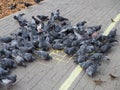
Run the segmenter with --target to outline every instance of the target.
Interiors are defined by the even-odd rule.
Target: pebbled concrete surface
[[[61,9],[61,14],[70,19],[73,25],[79,21],[85,20],[89,22],[86,24],[91,26],[94,25],[101,24],[103,25],[102,30],[103,31],[106,29],[111,22],[110,19],[115,17],[120,11],[120,1],[118,0],[45,0],[39,4],[11,15],[4,18],[0,19],[0,36],[4,35],[8,35],[12,32],[16,31],[19,28],[18,23],[11,17],[20,13],[24,13],[27,15],[23,16],[28,19],[33,15],[43,14],[44,15],[50,15],[51,11],[53,11],[57,9]],[[51,54],[54,58],[50,62],[46,62],[42,60],[38,59],[34,62],[28,64],[28,67],[24,68],[23,67],[19,67],[11,72],[18,75],[18,79],[16,83],[15,86],[12,87],[11,90],[58,90],[59,88],[69,76],[76,66],[73,62],[73,58],[71,59],[62,52],[50,51],[52,52]],[[118,43],[111,51],[108,55],[109,59],[110,57],[110,62],[104,62],[100,68],[100,71],[97,76],[93,78],[89,78],[88,76],[84,74],[84,71],[82,71],[75,81],[72,84],[69,89],[70,90],[120,90],[120,80],[119,78],[115,80],[110,80],[108,75],[111,73],[117,76],[120,76],[120,60],[119,62],[120,54],[119,56],[120,50],[120,44]],[[107,81],[100,86],[96,86],[93,81],[93,79],[101,79]],[[120,30],[119,32],[120,27],[120,23],[118,23],[116,27],[117,29],[118,27],[118,32],[117,37],[119,41],[120,39]]]

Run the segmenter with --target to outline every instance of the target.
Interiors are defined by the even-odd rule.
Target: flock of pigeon
[[[19,23],[20,27],[18,32],[11,33],[10,36],[6,36],[0,37],[1,46],[0,53],[0,85],[6,85],[8,86],[16,82],[16,75],[10,75],[10,69],[15,68],[19,65],[20,66],[26,67],[26,63],[35,61],[35,56],[37,56],[44,60],[48,61],[52,59],[48,52],[51,48],[57,50],[64,50],[64,51],[67,55],[72,56],[74,55],[75,58],[74,63],[79,64],[84,70],[88,76],[92,77],[96,74],[98,66],[102,63],[100,62],[105,61],[110,59],[106,57],[104,53],[108,52],[114,44],[114,42],[119,42],[115,39],[116,33],[116,29],[112,30],[107,37],[101,34],[99,34],[99,32],[102,26],[101,25],[91,26],[84,25],[88,22],[85,21],[79,22],[75,25],[74,26],[70,23],[69,19],[64,17],[60,15],[60,11],[56,10],[55,12],[52,12],[50,17],[42,15],[32,16],[32,20],[30,21],[27,20],[23,17],[24,13],[17,15],[16,14],[13,18]]]

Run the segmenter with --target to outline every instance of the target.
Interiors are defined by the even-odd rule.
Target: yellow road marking
[[[55,60],[62,61],[60,58],[55,58]]]
[[[53,53],[50,55],[54,55],[61,58],[65,58],[65,55],[63,55],[59,54],[61,55]]]
[[[82,70],[82,68],[78,65],[70,75],[60,87],[59,90],[68,90],[70,86],[71,86],[74,81],[78,76],[81,72]],[[103,35],[107,36],[109,33],[114,27],[120,19],[120,14],[118,14],[115,18],[114,20],[113,18],[114,22],[112,22],[104,32]]]
[[[67,54],[65,54],[63,50],[52,50],[50,53],[50,55],[54,55],[58,57],[54,58],[56,60],[60,62],[63,62],[68,63],[63,60]],[[64,55],[61,55],[62,52]],[[60,54],[60,55],[59,56],[59,54]]]
[[[82,68],[78,65],[71,74],[65,82],[59,89],[60,90],[67,90],[69,87],[80,73],[82,70]]]
[[[103,34],[103,35],[107,36],[109,33],[114,27],[120,19],[120,14],[119,14],[114,18],[116,19],[112,19],[115,21],[111,23],[108,27]]]
[[[72,60],[73,56],[71,56],[67,62],[68,63]]]

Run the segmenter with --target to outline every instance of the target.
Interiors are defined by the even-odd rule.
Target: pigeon
[[[72,40],[68,38],[67,39],[63,41],[63,45],[67,47],[71,47],[71,45],[73,41],[74,40]]]
[[[82,38],[82,37],[76,30],[76,29],[75,27],[73,31],[78,40],[81,40]]]
[[[6,70],[1,67],[0,68],[0,76],[9,74],[9,69]]]
[[[26,67],[26,63],[23,57],[22,57],[18,55],[16,58],[15,56],[15,60],[17,64],[21,66]]]
[[[37,35],[32,35],[32,32],[29,32],[30,41],[31,43],[34,47],[34,48],[38,48],[39,41]],[[32,38],[36,36],[37,38],[36,39]]]
[[[114,45],[115,43],[120,42],[114,38],[109,38],[108,41],[108,43],[110,43]]]
[[[106,44],[101,46],[100,48],[100,52],[103,53],[104,53],[110,50],[112,46],[112,45],[108,43]]]
[[[28,8],[30,6],[32,6],[32,4],[27,2],[22,3],[24,4],[24,6]]]
[[[77,65],[78,64],[86,61],[89,57],[88,55],[80,55],[77,57],[76,58],[74,61]]]
[[[30,39],[28,32],[29,34],[29,32],[26,27],[21,27],[19,28],[21,31],[21,35],[20,35],[23,39],[24,40],[29,40],[29,37]]]
[[[2,50],[4,57],[9,58],[11,58],[11,51],[6,49],[7,48],[3,48]]]
[[[24,53],[23,56],[25,60],[25,61],[29,62],[33,62],[35,59],[35,57],[30,53]]]
[[[60,16],[60,10],[59,9],[55,11],[57,12],[52,13],[51,17],[52,16],[53,16],[55,20],[62,21],[66,21],[67,20],[68,22],[68,19],[62,16]]]
[[[1,67],[5,69],[10,68],[16,68],[17,66],[15,62],[14,61],[14,60],[8,58],[4,58],[0,61],[1,63]]]
[[[88,61],[85,61],[81,63],[79,63],[81,67],[85,70],[90,66],[94,64],[94,62],[90,60],[86,60]]]
[[[91,41],[91,44],[95,46],[101,47],[103,43],[98,40],[97,41],[94,37]]]
[[[58,42],[54,43],[56,44],[53,44],[52,48],[56,50],[62,50],[63,48],[63,44],[62,44]]]
[[[100,53],[94,53],[91,57],[90,55],[90,59],[95,61],[102,60],[109,60],[109,58],[107,58],[104,54]]]
[[[7,88],[8,90],[12,84],[13,85],[16,81],[17,80],[17,76],[15,75],[7,75],[9,76],[4,76],[1,78],[0,79],[0,85],[2,85],[2,86]]]
[[[10,43],[1,43],[2,47],[2,49],[11,50],[11,46]]]
[[[4,56],[4,54],[3,49],[0,49],[0,58]]]
[[[26,14],[22,13],[17,16],[15,15],[13,18],[18,21],[19,25],[22,27],[26,26],[28,23],[28,21],[21,16],[25,15]]]
[[[60,10],[58,8],[53,14],[55,19],[57,19],[60,15]]]
[[[115,38],[117,30],[118,29],[115,29],[111,30],[109,34],[108,33],[108,38]]]
[[[98,35],[96,38],[97,42],[99,39],[100,42],[104,42],[104,40],[105,40],[109,37],[102,35]]]
[[[34,2],[38,4],[39,3],[44,0],[34,0]]]
[[[97,71],[98,65],[94,63],[94,64],[91,65],[85,70],[87,75],[91,77],[95,76],[95,75]]]
[[[53,22],[55,21],[55,17],[53,12],[52,12],[49,20],[48,23]]]
[[[37,15],[38,18],[43,21],[49,20],[49,16],[39,15]]]
[[[77,27],[82,26],[83,26],[88,22],[85,21],[83,21],[76,24]]]
[[[17,40],[12,40],[10,43],[11,48],[18,48],[19,44],[18,44]]]
[[[38,33],[43,32],[44,31],[43,27],[44,29],[44,23],[40,23],[37,25],[37,29]]]
[[[98,26],[94,26],[86,28],[86,34],[90,36],[95,32],[101,31],[100,30],[102,26],[103,25],[96,25]]]
[[[11,4],[9,7],[11,10],[16,9],[17,5],[18,4]]]
[[[95,49],[93,45],[88,45],[85,50],[87,53],[93,53],[91,52],[95,51]]]
[[[97,26],[87,27],[93,30],[94,31],[99,31],[101,29],[102,25],[95,25]]]
[[[32,52],[33,51],[35,47],[34,46],[31,42],[24,40],[24,45],[17,48],[20,48],[18,49],[24,52]]]
[[[83,55],[87,52],[86,51],[87,44],[83,44],[83,46],[82,44],[78,50],[75,55],[77,56],[82,55]]]
[[[2,36],[4,37],[0,37],[0,41],[3,43],[7,43],[11,42],[12,38],[8,36]]]
[[[60,32],[61,30],[61,26],[59,25],[55,25],[55,27],[54,31],[56,32]]]
[[[69,48],[70,47],[66,48],[65,47],[64,52],[69,55],[74,55],[75,54],[77,50],[76,51],[76,47],[71,47]]]
[[[43,38],[45,37],[39,37],[39,46],[38,44],[39,48],[40,48],[45,51],[48,51],[50,49],[51,45],[48,41]]]
[[[62,17],[64,16],[59,16],[55,18],[55,20],[62,21],[68,21],[68,18]]]
[[[72,42],[71,46],[74,47],[76,47],[80,45],[80,40],[76,40],[72,41]]]
[[[12,53],[12,57],[15,58],[19,55],[21,51],[17,49],[13,49],[11,53]]]
[[[37,25],[42,21],[39,20],[33,16],[32,17],[33,21],[34,19],[35,24],[37,24]]]
[[[53,58],[45,51],[34,51],[34,53],[42,59],[47,60],[51,60]]]

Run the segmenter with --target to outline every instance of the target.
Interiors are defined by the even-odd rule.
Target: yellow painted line
[[[60,87],[59,90],[68,90],[70,86],[71,86],[74,81],[78,76],[81,72],[82,70],[82,68],[78,65],[70,75]],[[120,14],[118,14],[115,18],[114,20],[113,18],[114,22],[112,22],[104,32],[103,35],[107,36],[109,33],[114,27],[120,19]]]
[[[73,55],[72,58],[71,56],[67,62],[68,63],[73,59]]]
[[[60,58],[55,58],[55,60],[62,61]]]
[[[67,54],[65,54],[63,50],[52,50],[50,53],[50,55],[54,55],[58,57],[54,58],[54,60],[58,60],[57,61],[66,63],[68,63],[64,61],[64,59]],[[64,55],[61,55],[62,52]]]
[[[54,53],[50,54],[53,55],[54,55],[61,58],[64,58],[64,56],[60,54],[61,55]]]
[[[68,90],[68,89],[73,82],[80,73],[82,70],[82,68],[78,65],[71,74],[68,78],[59,89],[60,90]]]
[[[120,14],[118,14],[113,20],[115,21],[113,22],[112,22],[104,32],[103,35],[107,36],[109,33],[114,27],[120,19]]]
[[[64,56],[64,59],[67,55],[68,54],[64,54],[63,58]]]

